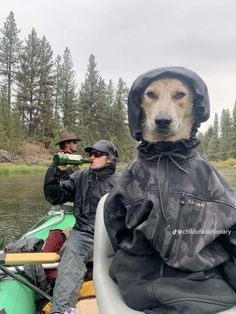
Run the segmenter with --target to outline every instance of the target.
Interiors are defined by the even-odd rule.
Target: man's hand
[[[69,165],[60,165],[56,166],[61,170],[64,171],[71,166]]]

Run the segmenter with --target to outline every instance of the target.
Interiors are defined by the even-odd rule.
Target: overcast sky
[[[0,20],[0,29],[11,11],[14,13],[17,26],[21,30],[20,39],[26,39],[34,26],[39,37],[45,36],[51,45],[55,58],[57,54],[62,55],[66,45],[70,49],[77,77],[77,83],[83,82],[90,54],[95,54],[98,69],[102,77],[107,80],[111,79],[116,83],[120,76],[126,81],[129,87],[139,74],[152,69],[165,66],[183,66],[195,71],[204,79],[208,86],[211,103],[211,123],[216,112],[220,114],[223,108],[228,108],[232,110],[236,97],[236,0],[188,0],[184,1],[174,0],[37,0],[9,0],[1,1]],[[203,132],[208,124],[204,123],[202,128]]]

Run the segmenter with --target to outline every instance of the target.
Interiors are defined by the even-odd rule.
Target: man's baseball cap
[[[97,142],[92,146],[85,147],[84,151],[87,153],[89,153],[93,151],[98,151],[104,153],[105,153],[111,157],[112,158],[117,158],[118,156],[118,152],[114,144],[109,141],[105,140],[101,140]]]

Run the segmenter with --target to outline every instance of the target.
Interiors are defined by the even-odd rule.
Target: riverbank
[[[48,166],[52,161],[52,153],[48,150],[40,143],[32,143],[26,142],[20,149],[17,154],[15,154],[12,162],[0,162],[0,174],[29,173],[41,173],[45,172]],[[231,158],[224,161],[210,161],[211,164],[216,168],[220,170],[223,169],[236,169],[236,159]],[[117,163],[117,170],[122,172],[127,165],[123,163]]]
[[[52,161],[52,153],[48,150],[40,143],[30,143],[26,142],[22,147],[17,154],[15,154],[12,162],[0,162],[0,175],[19,173],[44,173]],[[122,172],[127,164],[117,162],[117,171]],[[79,167],[81,168],[86,168],[89,166],[85,164]]]
[[[9,152],[12,156],[12,162],[0,162],[0,174],[23,173],[36,173],[45,172],[47,166],[51,163],[52,155],[42,144],[38,143],[33,143],[25,142],[18,151],[14,154]]]

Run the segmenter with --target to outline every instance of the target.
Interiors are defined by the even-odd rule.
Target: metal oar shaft
[[[48,300],[52,302],[52,297],[48,294],[32,284],[26,280],[22,277],[13,273],[6,268],[4,266],[0,265],[0,270],[1,270],[8,275],[21,283],[30,288],[34,291],[42,296]]]

